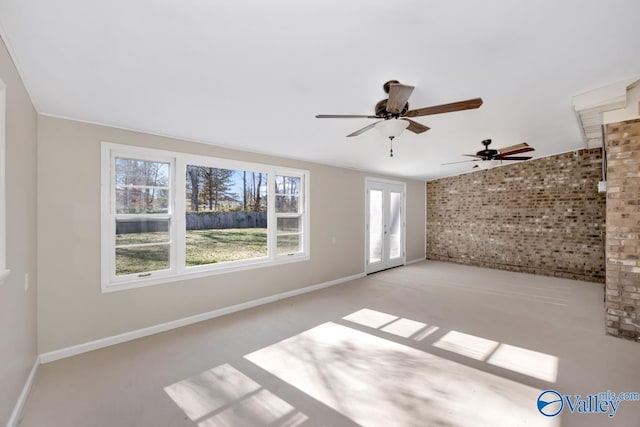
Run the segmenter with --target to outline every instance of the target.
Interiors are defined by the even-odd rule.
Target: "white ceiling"
[[[640,73],[640,0],[439,1],[315,0],[300,1],[286,0],[109,0],[0,0],[1,31],[39,113],[189,139],[229,147],[414,178],[427,179],[469,171],[472,164],[439,166],[443,163],[465,159],[459,155],[479,151],[482,139],[493,138],[495,149],[525,141],[536,148],[535,157],[584,148],[570,97]],[[478,109],[416,119],[433,129],[418,136],[406,131],[394,143],[395,158],[388,158],[388,144],[375,129],[353,139],[344,136],[372,121],[365,119],[315,119],[315,114],[372,114],[375,103],[385,97],[381,84],[392,78],[416,87],[410,100],[411,109],[482,96],[485,104]]]

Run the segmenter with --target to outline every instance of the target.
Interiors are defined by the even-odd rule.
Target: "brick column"
[[[607,333],[628,339],[640,341],[640,159],[640,119],[607,125],[607,188],[606,215],[606,287]]]

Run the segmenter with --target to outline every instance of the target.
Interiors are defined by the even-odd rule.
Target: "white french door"
[[[366,184],[366,274],[402,265],[405,261],[405,185],[401,183],[371,179],[367,179]]]

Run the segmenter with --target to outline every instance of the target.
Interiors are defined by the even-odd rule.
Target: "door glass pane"
[[[390,210],[389,233],[389,245],[390,250],[389,257],[390,259],[397,258],[402,256],[401,245],[401,218],[402,194],[399,192],[390,192]]]
[[[369,263],[379,262],[382,261],[383,222],[383,212],[382,208],[383,204],[383,192],[380,190],[370,190],[369,193]]]

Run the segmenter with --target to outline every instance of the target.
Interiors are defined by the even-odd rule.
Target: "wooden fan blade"
[[[401,112],[404,108],[411,94],[415,87],[396,83],[392,83],[389,87],[389,97],[386,105],[386,109],[389,113],[396,114]]]
[[[499,155],[493,158],[496,160],[519,160],[517,161],[528,160],[532,158],[533,157],[527,156],[520,156],[510,157],[506,157],[503,155]]]
[[[510,155],[523,153],[528,152],[534,151],[536,150],[532,147],[524,147],[524,148],[513,150],[505,152],[500,152],[499,150],[499,155],[505,156]]]
[[[400,119],[409,122],[409,126],[407,128],[408,130],[418,134],[422,133],[430,129],[430,128],[426,126],[412,120],[404,118]]]
[[[360,129],[355,131],[347,136],[348,137],[352,137],[357,136],[373,128],[379,121],[378,121],[364,127]]]
[[[481,98],[467,100],[446,104],[410,110],[403,116],[410,117],[414,117],[445,113],[458,111],[479,108],[483,102]]]
[[[522,143],[510,146],[497,149],[500,154],[514,150],[517,150],[522,148],[529,147],[529,145],[525,142]]]
[[[468,160],[462,161],[452,162],[441,164],[442,165],[447,165],[463,163],[470,162],[474,162],[481,161],[481,159],[478,159],[474,160]]]
[[[381,118],[377,116],[365,115],[324,115],[320,114],[322,115],[317,115],[314,117],[319,118]]]
[[[498,153],[501,155],[507,155],[516,154],[533,151],[536,150],[532,147],[531,147],[526,143],[522,143],[515,145],[511,146],[499,149],[498,148]]]

